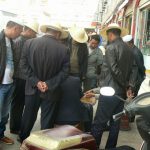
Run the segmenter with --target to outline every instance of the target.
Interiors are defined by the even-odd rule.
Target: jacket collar
[[[96,49],[92,51],[89,55],[89,56],[93,55],[97,53],[98,48],[96,48]],[[89,50],[89,47],[88,48]]]
[[[5,34],[3,29],[0,34],[0,40],[5,40]]]
[[[57,40],[54,36],[49,34],[45,34],[43,37],[51,38],[55,40]]]

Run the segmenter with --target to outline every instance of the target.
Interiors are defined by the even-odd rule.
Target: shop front
[[[144,56],[144,61],[147,72],[150,73],[150,1],[148,0],[149,1],[143,0],[145,1],[141,1],[139,5],[139,15],[136,17],[140,17],[138,18],[137,27],[136,43],[140,49],[141,49]]]

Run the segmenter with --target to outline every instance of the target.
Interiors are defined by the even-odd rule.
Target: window
[[[131,29],[132,21],[132,15],[130,15],[126,17],[126,21],[125,26],[129,31],[129,33],[131,33]]]

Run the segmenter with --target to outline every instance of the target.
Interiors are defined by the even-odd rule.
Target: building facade
[[[134,38],[135,44],[140,48],[144,56],[145,65],[148,73],[150,73],[150,0],[123,0],[125,1],[119,0],[121,1],[113,0],[115,1],[110,0],[110,4],[108,3],[106,11],[108,10],[110,13],[108,13],[103,16],[102,25],[103,27],[113,22],[115,22],[119,24],[121,26],[128,29],[130,35],[131,33]],[[113,6],[112,8],[109,6]]]

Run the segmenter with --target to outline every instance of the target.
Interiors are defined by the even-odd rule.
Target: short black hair
[[[18,26],[22,26],[17,23],[12,21],[8,21],[6,27],[13,28],[11,27]]]
[[[117,36],[120,36],[121,34],[121,30],[116,28],[112,29],[109,29],[107,32],[107,34],[111,32],[112,33]]]
[[[91,41],[93,39],[99,43],[100,43],[100,36],[98,35],[92,35],[91,37]]]

